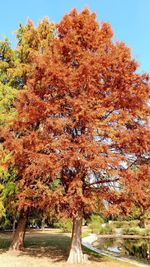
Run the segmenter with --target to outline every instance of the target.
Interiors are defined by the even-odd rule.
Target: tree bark
[[[144,228],[146,228],[146,219],[142,217],[141,216],[139,223],[139,227]]]
[[[15,232],[16,220],[16,216],[13,221],[13,227],[12,225],[13,234]]]
[[[83,263],[85,262],[85,258],[82,251],[81,242],[81,238],[82,220],[82,213],[80,212],[73,220],[73,225],[72,234],[71,245],[69,255],[67,262],[73,264]]]
[[[42,231],[44,231],[45,225],[45,217],[42,218],[41,227]]]
[[[12,242],[10,246],[10,249],[8,250],[18,251],[22,250],[24,247],[24,241],[26,226],[28,215],[28,211],[21,210],[20,212],[20,216],[19,217],[18,222],[13,238]]]

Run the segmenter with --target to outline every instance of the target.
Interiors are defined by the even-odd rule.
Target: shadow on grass
[[[70,244],[70,237],[66,236],[62,234],[57,235],[43,234],[43,235],[31,237],[27,237],[25,241],[25,250],[23,253],[32,257],[47,257],[52,259],[54,263],[55,262],[66,261],[66,260],[68,256],[68,252]],[[20,252],[20,256],[22,255],[22,252],[21,254]]]
[[[2,254],[2,253],[7,251],[10,245],[13,233],[11,232],[0,232],[0,254]]]
[[[88,259],[91,261],[100,262],[108,261],[108,257],[101,255],[100,254],[89,249],[83,246],[82,245],[83,251],[83,253],[88,255]]]
[[[25,242],[25,247],[24,251],[17,253],[18,258],[19,257],[25,255],[27,255],[31,257],[40,257],[38,258],[44,257],[49,258],[55,263],[59,262],[66,261],[68,257],[69,250],[71,239],[70,237],[64,234],[51,234],[47,233],[39,234],[36,235],[31,233],[32,234],[26,235]],[[102,256],[99,255],[99,254],[88,249],[83,246],[83,252],[84,254],[88,254],[88,257],[90,261],[101,262],[106,260],[106,257]],[[10,235],[10,238],[5,238],[0,236],[0,253],[3,253],[7,251],[10,245],[12,235]]]

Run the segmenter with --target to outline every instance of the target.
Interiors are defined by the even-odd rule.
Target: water
[[[150,239],[143,239],[145,238],[139,239],[135,239],[129,238],[123,239],[119,238],[115,239],[116,238],[109,239],[101,238],[95,243],[96,247],[102,250],[108,251],[116,255],[116,254],[122,256],[129,256],[134,258],[135,259],[143,260],[149,263],[150,263]]]

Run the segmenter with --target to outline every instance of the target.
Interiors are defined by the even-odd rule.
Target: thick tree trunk
[[[75,264],[79,263],[83,263],[85,262],[85,258],[82,251],[81,242],[81,238],[82,220],[82,213],[79,213],[73,220],[72,238],[71,243],[70,251],[68,259],[68,263]]]
[[[21,210],[20,212],[20,216],[19,217],[18,222],[13,238],[12,242],[10,246],[10,249],[8,250],[18,251],[22,250],[24,247],[24,241],[26,226],[28,215],[28,211]]]

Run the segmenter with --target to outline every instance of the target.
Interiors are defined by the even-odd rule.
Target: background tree
[[[17,56],[15,50],[12,49],[10,43],[8,39],[7,39],[3,41],[0,41],[0,129],[2,129],[10,124],[13,119],[14,119],[15,115],[15,108],[13,104],[14,99],[17,93],[17,89],[14,87],[12,87],[12,82],[14,78],[11,75],[16,68],[17,61]],[[14,181],[15,175],[11,173],[13,172],[11,168],[10,172],[6,171],[4,166],[7,160],[10,156],[8,152],[9,151],[4,150],[3,145],[3,139],[4,138],[0,139],[0,164],[1,162],[0,171],[0,187],[1,187],[0,191],[0,195],[2,206],[2,208],[4,212],[5,209],[5,213],[3,212],[3,216],[5,218],[6,213],[8,206],[10,207],[11,205],[9,206],[10,196],[14,194],[15,186]]]
[[[125,188],[126,195],[125,196],[124,204],[121,204],[121,211],[123,207],[123,210],[125,214],[129,214],[136,218],[137,219],[139,219],[139,226],[143,228],[147,227],[146,226],[146,218],[148,217],[150,210],[150,171],[149,160],[148,155],[141,159],[136,162],[136,165],[132,166],[132,167],[128,173],[128,176],[125,176],[124,182],[123,185]]]
[[[16,95],[20,89],[25,88],[26,84],[27,77],[31,75],[32,71],[32,57],[37,53],[42,53],[46,46],[50,46],[50,41],[54,32],[54,24],[49,22],[48,18],[44,18],[36,28],[30,19],[25,26],[21,25],[17,31],[17,40],[18,38],[17,48],[13,50],[10,45],[8,39],[0,42],[0,112],[0,128],[8,127],[15,116],[16,112],[15,108],[13,104]],[[1,187],[1,209],[4,217],[4,209],[13,211],[14,221],[15,223],[17,211],[14,204],[15,202],[15,195],[16,191],[15,182],[18,178],[17,172],[13,170],[13,166],[7,171],[3,170],[4,161],[6,161],[7,155],[7,151],[4,151],[3,146],[3,137],[1,140],[1,151],[4,158],[1,157],[1,181],[0,179]],[[17,237],[19,237],[17,233],[22,228],[22,238],[24,235],[25,227],[25,223],[22,222],[24,216],[24,221],[27,221],[27,211],[21,210],[20,213],[20,219],[18,219],[18,231],[16,231]],[[15,241],[11,247],[15,249],[18,249],[23,246],[23,238],[18,241],[18,245],[16,245],[17,238],[14,234],[14,239]]]
[[[16,36],[18,41],[16,51],[17,49],[17,53],[19,60],[19,64],[17,69],[19,69],[20,73],[19,77],[21,77],[23,87],[25,85],[26,85],[27,78],[31,77],[32,71],[32,60],[35,54],[42,54],[46,48],[51,46],[51,39],[54,37],[55,33],[55,25],[51,22],[50,22],[48,18],[44,17],[39,23],[37,27],[35,27],[33,23],[30,19],[28,20],[26,25],[25,26],[21,24],[20,24],[18,29],[16,32]]]

